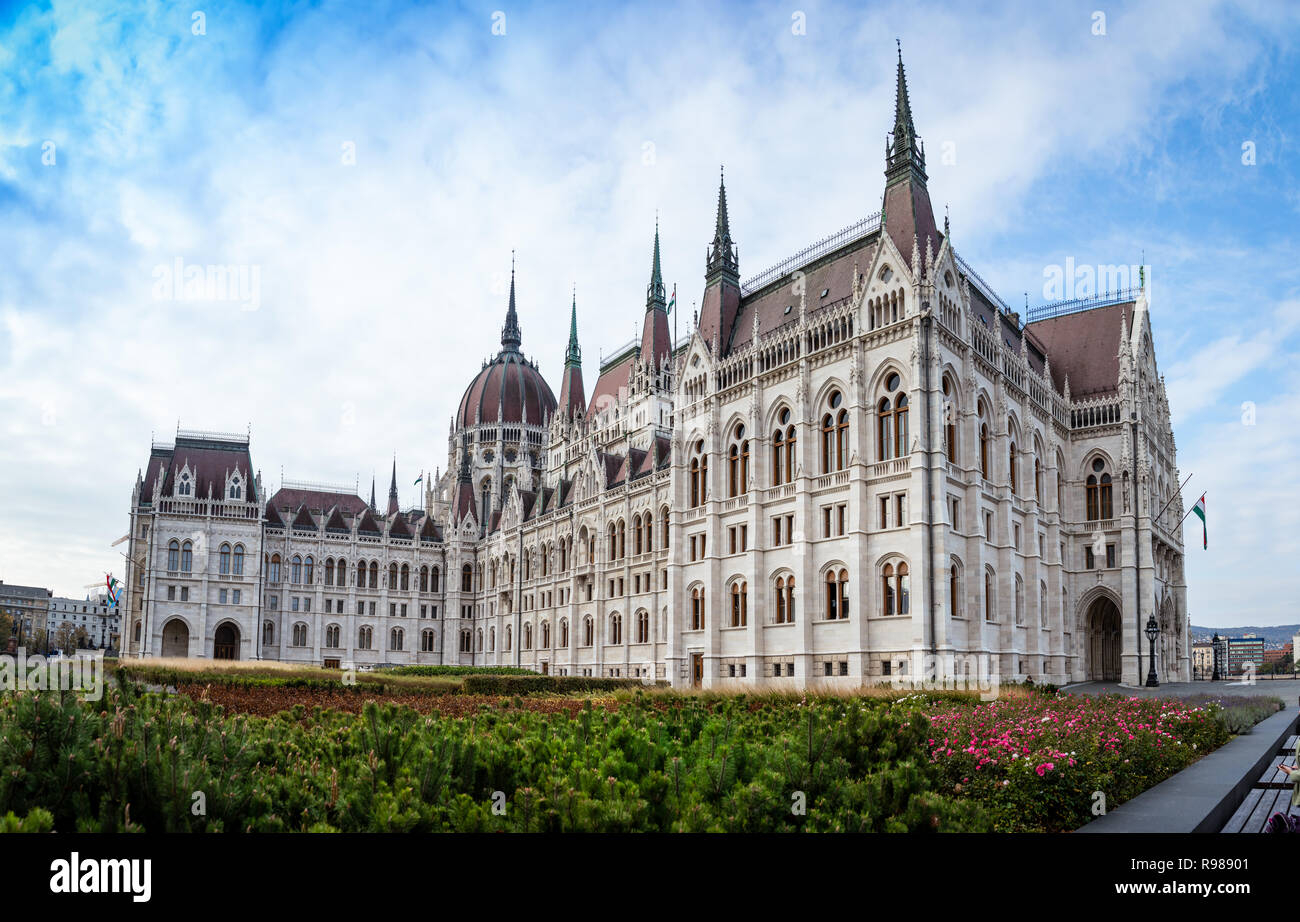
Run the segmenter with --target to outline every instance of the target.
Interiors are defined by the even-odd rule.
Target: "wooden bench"
[[[1278,752],[1279,758],[1269,764],[1236,811],[1220,831],[1227,833],[1260,833],[1265,831],[1269,819],[1275,812],[1287,812],[1290,808],[1292,782],[1289,776],[1278,768],[1279,764],[1296,765],[1295,751],[1297,736],[1292,735]]]

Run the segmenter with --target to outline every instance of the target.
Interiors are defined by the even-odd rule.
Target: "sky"
[[[703,292],[705,246],[712,236],[719,166],[725,165],[732,228],[745,278],[880,208],[886,132],[893,126],[896,38],[901,43],[935,211],[949,210],[954,247],[1014,307],[1044,303],[1053,266],[1149,264],[1157,365],[1166,378],[1187,505],[1207,494],[1209,550],[1189,519],[1186,562],[1192,623],[1221,626],[1299,622],[1300,458],[1300,137],[1300,4],[1195,0],[1143,3],[856,3],[412,4],[123,2],[0,4],[0,579],[76,596],[122,563],[113,542],[127,531],[131,490],[151,447],[182,428],[251,434],[251,453],[269,491],[286,479],[386,487],[395,455],[404,506],[417,502],[413,479],[446,465],[448,425],[466,385],[498,347],[514,251],[523,346],[558,392],[574,288],[588,391],[600,359],[638,332],[658,218],[666,283],[677,286],[683,322]],[[201,300],[168,283],[177,266],[233,266],[244,284]]]

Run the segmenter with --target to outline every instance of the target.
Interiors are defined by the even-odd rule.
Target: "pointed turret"
[[[715,235],[709,248],[706,265],[706,288],[701,305],[697,329],[706,342],[718,342],[717,348],[724,351],[728,348],[739,309],[741,296],[739,278],[738,254],[730,233],[724,176],[720,175]]]
[[[521,344],[521,334],[516,309],[515,280],[515,258],[512,250],[511,279],[507,314],[501,337],[502,352],[518,352]]]
[[[391,516],[399,511],[399,503],[396,479],[395,456],[394,456],[387,511],[387,515]]]
[[[669,361],[672,348],[666,304],[666,291],[662,278],[658,222],[656,220],[651,276],[647,291],[647,302],[640,342],[640,358],[656,370]]]
[[[372,487],[369,504],[369,508],[373,511],[377,511],[376,498],[375,479],[372,473]]]
[[[895,124],[886,146],[886,186],[882,202],[882,223],[900,252],[907,255],[910,251],[913,238],[918,241],[918,253],[939,252],[939,236],[926,184],[924,151],[913,121],[900,45],[898,53]]]
[[[581,351],[578,343],[576,313],[576,285],[571,310],[571,324],[569,342],[566,351],[558,410],[566,421],[571,421],[583,412],[586,404],[581,367]]]

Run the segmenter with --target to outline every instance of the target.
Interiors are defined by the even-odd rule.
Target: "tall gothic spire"
[[[576,284],[573,293],[573,299],[571,309],[571,323],[569,341],[565,356],[565,366],[581,366],[581,353],[578,341],[576,314]]]
[[[372,487],[369,505],[370,509],[377,512],[376,497],[375,482],[376,481],[372,473]]]
[[[666,293],[661,271],[660,244],[658,222],[656,217],[651,278],[647,290],[647,311],[657,307],[662,310],[666,310]]]
[[[581,367],[581,353],[578,342],[576,314],[576,285],[571,312],[571,322],[569,342],[565,356],[558,409],[563,418],[570,420],[584,412],[586,404]]]
[[[394,455],[392,471],[392,477],[390,485],[387,514],[391,516],[399,511],[399,503],[396,479],[395,457]]]
[[[893,132],[888,136],[886,146],[885,189],[882,198],[882,223],[898,252],[904,256],[915,252],[915,270],[926,270],[931,260],[931,255],[940,251],[940,237],[926,183],[923,148],[917,135],[910,105],[900,43],[897,70],[896,110]]]
[[[724,173],[720,167],[720,175],[715,232],[708,258],[706,276],[712,276],[718,273],[724,273],[738,277],[738,259],[730,232]]]
[[[501,342],[503,351],[518,352],[521,344],[521,335],[516,310],[515,281],[515,263],[514,250],[512,252],[511,278],[508,307],[505,324],[502,331]]]
[[[910,105],[900,42],[898,48],[895,122],[892,134],[887,146],[887,162],[886,171],[887,183],[893,183],[907,178],[918,177],[921,183],[925,183],[924,152],[917,136]]]

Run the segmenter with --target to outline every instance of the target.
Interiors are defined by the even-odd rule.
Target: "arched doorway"
[[[189,654],[189,630],[187,624],[179,618],[173,618],[164,625],[162,636],[162,643],[161,656],[166,657],[173,657],[186,658]]]
[[[1121,677],[1121,618],[1119,609],[1109,596],[1100,596],[1089,605],[1086,623],[1087,635],[1088,679],[1101,681],[1119,681]]]
[[[238,659],[239,637],[239,629],[231,622],[226,622],[217,627],[214,637],[213,659],[219,659],[234,660]]]

